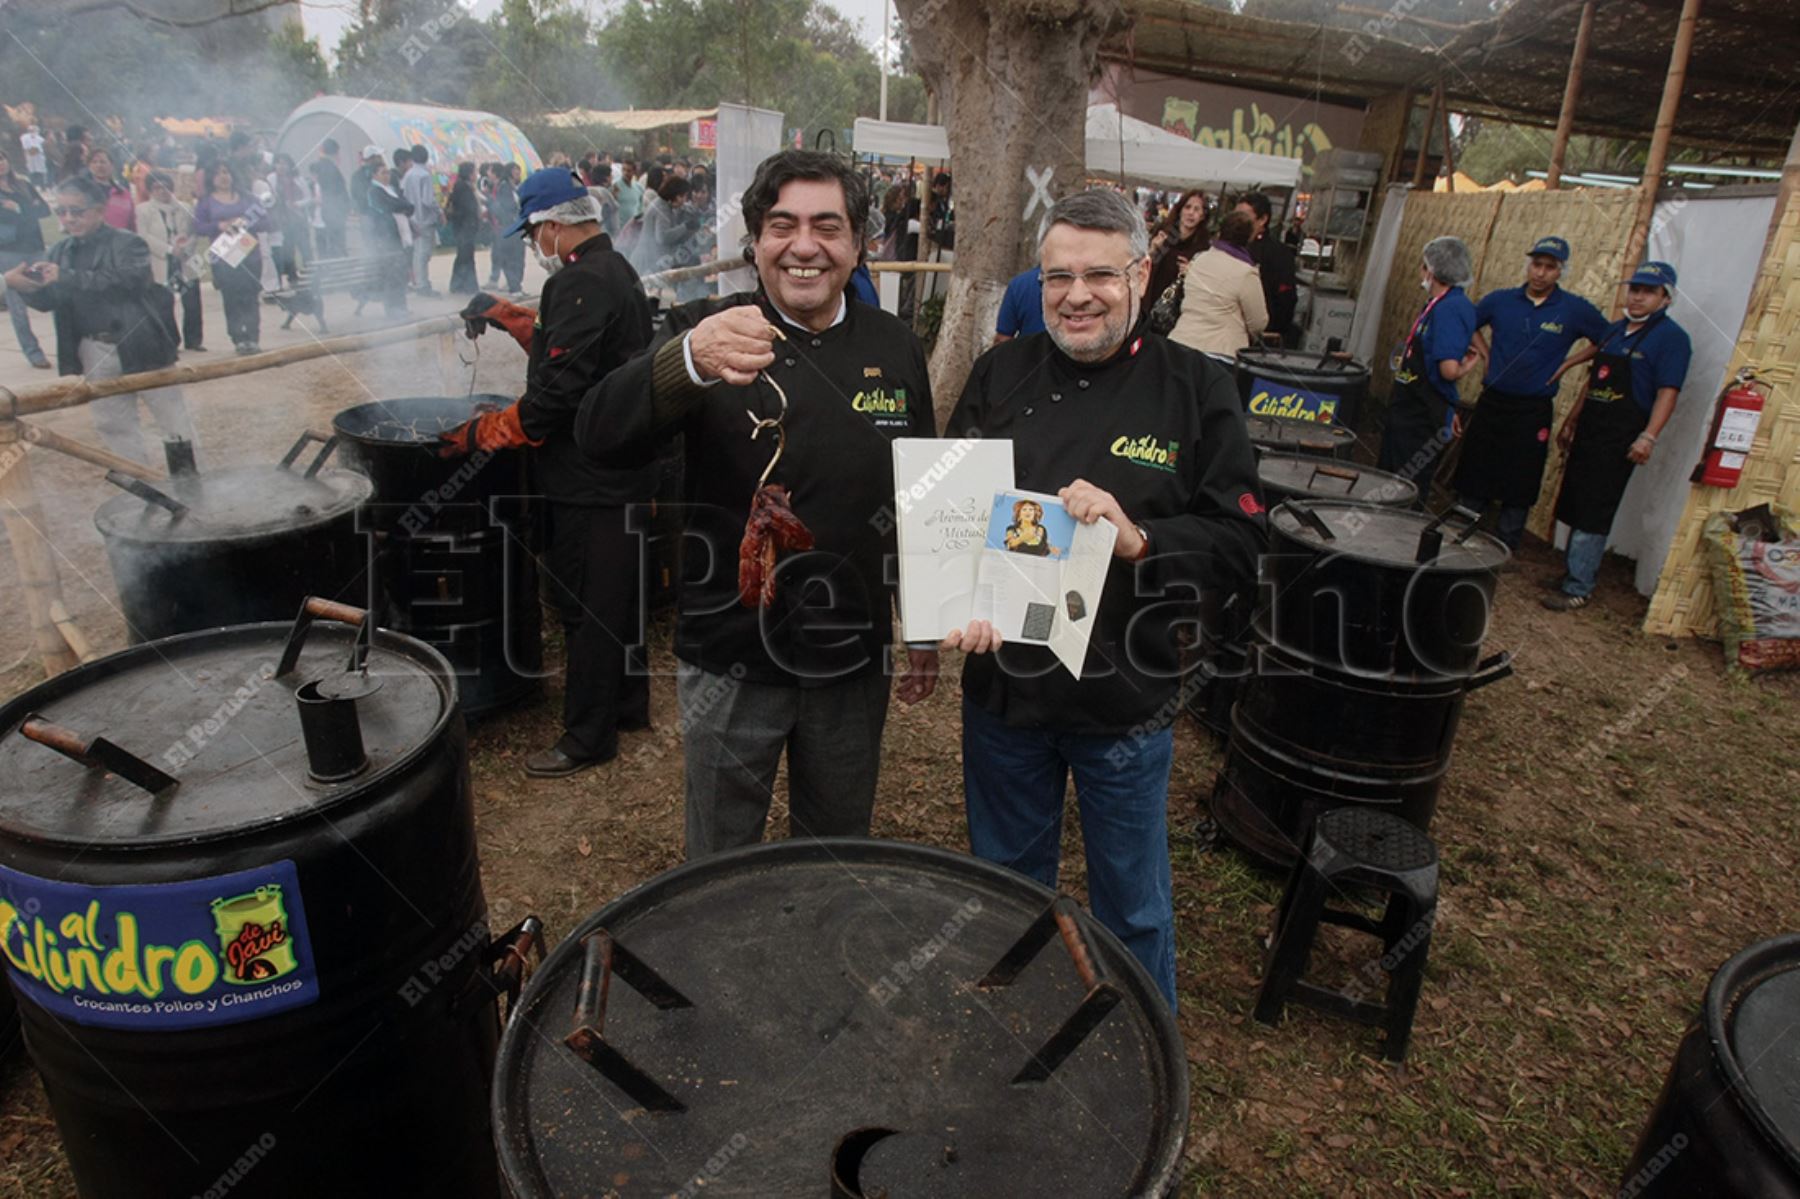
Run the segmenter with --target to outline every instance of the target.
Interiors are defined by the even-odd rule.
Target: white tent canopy
[[[324,95],[300,105],[286,119],[276,140],[275,151],[289,153],[301,167],[318,155],[323,140],[334,139],[339,145],[337,164],[346,176],[356,170],[364,148],[373,144],[386,158],[402,146],[425,145],[430,153],[430,169],[443,180],[463,161],[496,161],[516,163],[526,174],[544,164],[528,138],[511,122],[487,112]]]
[[[1085,160],[1089,172],[1133,182],[1176,187],[1229,184],[1297,187],[1302,177],[1299,160],[1272,155],[1204,147],[1180,135],[1120,113],[1114,104],[1091,105],[1087,118]],[[854,145],[858,153],[917,159],[938,164],[949,158],[948,136],[942,127],[858,118],[853,129]]]

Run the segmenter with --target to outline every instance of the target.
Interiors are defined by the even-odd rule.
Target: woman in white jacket
[[[1253,217],[1236,208],[1224,217],[1218,236],[1210,248],[1194,257],[1186,270],[1180,314],[1169,339],[1232,363],[1238,351],[1255,343],[1268,324],[1268,314],[1259,272],[1247,248],[1254,229]]]
[[[152,173],[147,180],[150,199],[138,209],[138,233],[148,245],[153,276],[156,282],[167,286],[179,298],[182,312],[182,339],[184,349],[195,352],[204,351],[201,280],[205,272],[208,240],[194,236],[191,208],[174,197],[171,179],[166,174]]]

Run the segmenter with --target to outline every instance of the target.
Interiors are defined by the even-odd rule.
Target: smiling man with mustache
[[[894,552],[892,438],[933,436],[932,403],[923,349],[905,323],[846,296],[850,274],[862,257],[869,185],[844,159],[815,151],[789,150],[763,161],[741,200],[757,291],[674,308],[658,346],[606,378],[585,397],[575,431],[584,450],[604,461],[647,460],[662,440],[684,438],[684,531],[675,646],[685,761],[687,857],[694,858],[762,839],[778,766],[787,755],[791,830],[795,836],[868,835],[889,693],[888,664],[894,616],[886,560]],[[753,420],[782,414],[777,392],[762,374],[786,394],[785,449],[767,482],[790,490],[792,510],[812,532],[816,548],[780,558],[773,604],[748,606],[739,601],[737,561],[752,498],[777,446],[769,432],[752,441]],[[897,691],[906,703],[924,699],[936,685],[936,650],[913,650]]]

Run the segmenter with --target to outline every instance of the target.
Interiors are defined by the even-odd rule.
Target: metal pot
[[[302,599],[312,594],[338,599],[357,598],[368,552],[356,529],[355,510],[371,496],[370,480],[349,470],[323,469],[337,439],[309,430],[277,465],[237,467],[197,475],[179,448],[187,443],[171,442],[169,483],[162,489],[115,471],[106,478],[129,492],[106,501],[96,512],[95,523],[105,543],[131,642],[137,643],[202,629],[291,617]],[[310,440],[323,446],[303,472],[293,467]]]
[[[1246,428],[1253,446],[1259,452],[1280,452],[1322,455],[1347,461],[1355,448],[1357,439],[1354,430],[1344,426],[1252,414],[1246,417]]]
[[[479,406],[510,403],[506,396],[476,395],[467,397],[411,397],[362,405],[336,414],[333,426],[346,443],[346,452],[371,478],[375,490],[361,520],[375,536],[370,602],[384,624],[435,646],[456,668],[465,715],[478,716],[528,698],[538,691],[544,663],[536,560],[531,551],[538,506],[530,484],[528,455],[518,450],[441,457],[438,435],[467,421]]]
[[[1258,616],[1258,630],[1264,640],[1341,671],[1362,675],[1461,676],[1475,670],[1489,623],[1499,570],[1510,555],[1502,541],[1475,529],[1479,514],[1457,507],[1438,515],[1338,501],[1290,501],[1275,508],[1269,519],[1271,550],[1262,565],[1261,585],[1273,598]]]
[[[1332,458],[1306,454],[1267,452],[1259,457],[1257,467],[1266,503],[1272,507],[1291,499],[1334,499],[1401,508],[1412,507],[1417,497],[1417,487],[1410,481],[1392,473],[1361,466],[1350,466]]]
[[[493,1103],[503,1171],[519,1199],[606,1193],[622,1197],[721,1192],[742,1195],[926,1195],[1104,1197],[1163,1195],[1175,1180],[1187,1118],[1185,1057],[1171,1011],[1125,947],[1072,904],[1020,875],[963,854],[891,841],[799,838],[707,857],[658,876],[585,920],[535,976],[503,1036]]]
[[[1623,1176],[1620,1193],[1647,1199],[1678,1199],[1698,1195],[1727,1199],[1800,1199],[1800,1045],[1792,1031],[1800,1006],[1800,935],[1789,934],[1752,945],[1729,960],[1713,975],[1702,1008],[1682,1040],[1666,1082]]]
[[[43,1080],[81,1195],[91,1198],[209,1193],[248,1157],[255,1195],[434,1194],[486,1199],[500,1193],[485,1098],[499,1030],[493,995],[515,981],[528,928],[501,944],[490,938],[478,868],[464,728],[448,663],[427,645],[371,627],[363,611],[310,599],[295,624],[256,624],[189,634],[122,651],[55,677],[0,709],[0,919],[28,1048]]]
[[[1370,375],[1367,365],[1345,357],[1258,346],[1241,349],[1236,356],[1236,376],[1241,400],[1248,414],[1338,425],[1354,431],[1359,427],[1361,408],[1366,397]]]

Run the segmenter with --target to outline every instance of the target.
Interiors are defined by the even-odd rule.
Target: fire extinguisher
[[[1756,388],[1766,385],[1756,378],[1753,368],[1745,367],[1740,370],[1721,396],[1705,446],[1703,458],[1690,477],[1691,482],[1728,489],[1737,487],[1763,412],[1767,397]]]

